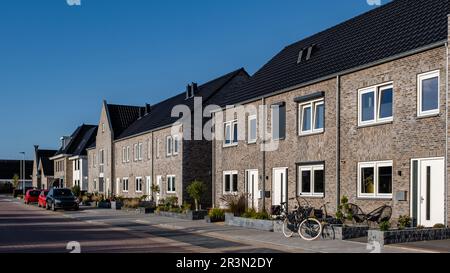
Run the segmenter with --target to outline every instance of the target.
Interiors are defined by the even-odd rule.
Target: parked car
[[[49,190],[42,190],[39,196],[38,201],[38,207],[46,208],[46,200]]]
[[[31,189],[26,191],[26,194],[24,198],[24,202],[25,204],[36,203],[38,202],[38,200],[40,192],[37,190]]]
[[[58,209],[69,209],[78,210],[79,208],[78,198],[74,196],[73,192],[69,189],[53,188],[48,192],[46,199],[46,209],[50,209],[54,211]]]

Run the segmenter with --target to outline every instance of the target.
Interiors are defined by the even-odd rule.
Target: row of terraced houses
[[[252,76],[240,69],[201,85],[192,82],[178,95],[154,105],[137,106],[115,105],[103,102],[98,126],[82,125],[69,137],[62,137],[59,151],[40,150],[37,146],[33,180],[37,187],[67,187],[78,185],[85,191],[128,197],[152,195],[159,200],[176,195],[180,202],[190,202],[185,189],[194,179],[203,180],[210,190],[204,201],[205,206],[223,207],[221,197],[230,194],[249,193],[249,206],[261,211],[284,202],[295,205],[291,198],[298,196],[306,197],[315,207],[329,202],[329,210],[336,210],[343,195],[367,212],[385,204],[393,207],[393,218],[411,214],[416,224],[427,226],[449,222],[449,118],[449,44],[449,0],[395,0],[385,5],[286,47]],[[199,118],[201,127],[211,125],[212,137],[198,136],[194,129]],[[184,104],[187,115],[172,110]],[[153,184],[160,185],[160,193],[152,193],[151,189]]]

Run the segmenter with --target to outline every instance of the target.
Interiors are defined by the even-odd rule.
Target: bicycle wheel
[[[335,240],[335,231],[333,226],[329,224],[325,224],[324,226],[323,224],[322,237],[323,239],[328,240]]]
[[[307,241],[313,241],[320,237],[320,236],[322,232],[322,225],[317,219],[313,218],[308,218],[301,223],[299,229],[299,234],[302,238],[303,239]]]
[[[290,222],[288,218],[286,218],[283,223],[283,225],[282,229],[283,233],[286,238],[291,238],[293,236],[295,228],[295,224]]]

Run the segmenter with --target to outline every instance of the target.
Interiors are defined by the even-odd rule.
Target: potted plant
[[[111,205],[111,208],[115,210],[121,210],[122,206],[123,206],[122,199],[120,198],[121,197],[113,196],[110,201]]]
[[[151,201],[154,202],[154,194],[158,194],[160,193],[160,189],[159,185],[153,184],[152,184],[150,189],[151,189],[152,194],[151,195]]]
[[[195,204],[195,210],[198,211],[201,209],[201,205],[199,205],[200,201],[204,194],[207,190],[206,186],[202,181],[196,180],[195,180],[187,187],[187,191],[190,197],[194,200]]]

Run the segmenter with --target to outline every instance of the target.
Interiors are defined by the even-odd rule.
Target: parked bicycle
[[[311,241],[317,239],[321,235],[322,231],[322,226],[320,222],[315,218],[311,217],[315,208],[311,207],[306,199],[299,197],[288,199],[291,200],[296,200],[298,204],[292,212],[287,213],[287,203],[283,203],[282,207],[286,216],[283,221],[283,226],[282,228],[284,236],[288,238],[292,237],[294,233],[298,233],[304,240]],[[303,202],[305,204],[300,204]]]

